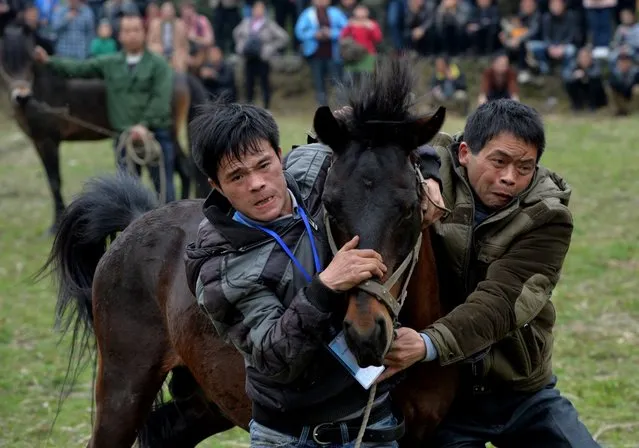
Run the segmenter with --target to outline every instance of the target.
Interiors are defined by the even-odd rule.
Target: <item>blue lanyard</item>
[[[312,277],[306,270],[277,233],[270,229],[248,222],[240,212],[236,212],[236,219],[242,223],[250,227],[256,228],[269,235],[276,241],[298,269],[304,276],[309,283],[312,281]],[[298,210],[304,224],[309,237],[316,271],[318,274],[321,270],[321,266],[313,235],[307,215],[300,206]]]

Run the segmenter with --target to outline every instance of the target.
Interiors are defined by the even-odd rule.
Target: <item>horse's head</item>
[[[372,279],[363,283],[350,293],[348,306],[343,325],[348,346],[354,354],[360,366],[380,365],[392,342],[394,327],[405,294],[405,290],[421,244],[421,201],[422,197],[421,174],[417,168],[416,148],[426,143],[438,132],[444,121],[445,110],[440,108],[432,115],[418,116],[411,114],[413,81],[410,65],[405,61],[392,60],[379,65],[373,74],[348,91],[348,113],[336,118],[327,107],[318,108],[314,120],[314,127],[319,140],[333,148],[334,158],[324,186],[323,201],[326,210],[328,239],[338,247],[357,234],[360,238],[359,248],[373,249],[381,254],[388,270],[383,279]]]
[[[0,47],[0,75],[3,81],[11,93],[12,102],[20,102],[31,96],[34,73],[34,67],[33,54],[35,46],[35,37],[32,28],[25,24],[18,22],[14,22],[5,28]]]

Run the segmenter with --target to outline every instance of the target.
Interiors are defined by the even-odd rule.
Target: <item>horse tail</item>
[[[44,273],[52,275],[58,286],[58,295],[55,311],[55,325],[62,333],[62,338],[71,329],[72,335],[67,371],[61,394],[61,403],[67,395],[82,369],[93,356],[95,345],[93,335],[92,284],[99,261],[106,252],[109,241],[131,224],[136,218],[157,207],[157,199],[151,191],[142,186],[138,179],[127,174],[119,173],[115,175],[94,178],[85,183],[83,190],[69,205],[63,214],[49,256],[37,276],[41,277]]]

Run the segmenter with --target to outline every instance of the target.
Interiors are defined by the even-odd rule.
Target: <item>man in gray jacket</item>
[[[204,216],[196,241],[187,248],[186,269],[190,288],[222,337],[234,344],[244,357],[246,369],[246,391],[253,404],[253,420],[250,425],[251,446],[315,446],[319,442],[347,446],[357,435],[369,394],[325,348],[341,328],[341,312],[346,306],[345,291],[374,276],[382,277],[386,269],[380,255],[374,251],[357,249],[357,236],[343,246],[332,260],[325,233],[321,200],[325,178],[331,163],[332,151],[324,145],[313,144],[297,147],[282,161],[277,126],[269,112],[254,106],[218,103],[192,121],[193,151],[197,166],[208,176],[213,190],[204,204]],[[404,431],[391,409],[388,383],[381,383],[378,389],[363,442],[393,448]],[[437,180],[439,160],[433,148],[423,147],[420,151],[423,173],[430,193],[439,192]]]

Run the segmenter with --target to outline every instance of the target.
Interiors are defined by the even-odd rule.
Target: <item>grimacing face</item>
[[[508,133],[503,133],[489,141],[476,155],[471,153],[471,149],[464,141],[460,145],[458,154],[460,164],[466,168],[469,182],[475,193],[484,205],[491,209],[499,209],[504,207],[527,188],[531,181],[536,167],[538,151],[536,147],[519,139]]]
[[[218,188],[236,210],[251,219],[264,222],[272,221],[287,213],[290,206],[290,200],[281,162],[281,150],[274,151],[269,142],[262,139],[259,143],[260,151],[247,153],[239,160],[229,156],[222,160],[218,169],[218,184],[210,183],[213,187]]]

